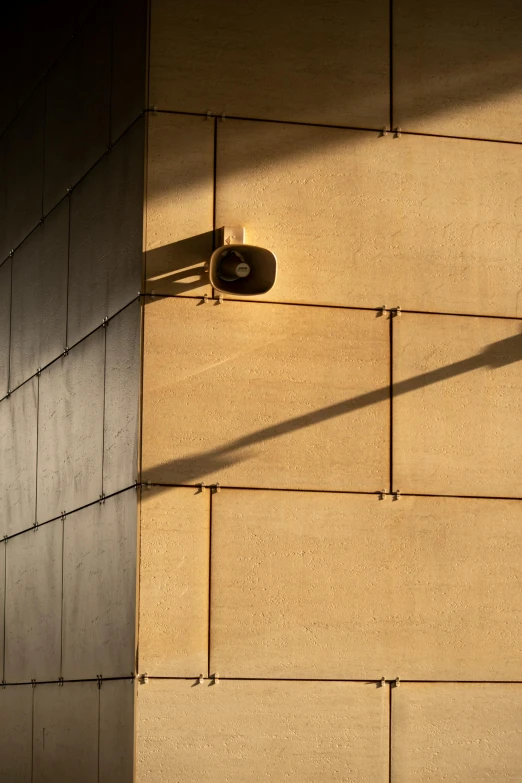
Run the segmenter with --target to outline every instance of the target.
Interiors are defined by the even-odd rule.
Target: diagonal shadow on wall
[[[171,475],[173,484],[197,482],[206,476],[231,465],[242,461],[246,456],[244,450],[250,447],[320,423],[390,399],[390,386],[385,386],[375,390],[288,420],[278,424],[257,430],[222,447],[153,467],[145,473],[145,479],[159,467]],[[468,358],[396,383],[393,387],[393,396],[395,397],[483,368],[495,369],[522,360],[522,333],[491,344],[480,353]]]

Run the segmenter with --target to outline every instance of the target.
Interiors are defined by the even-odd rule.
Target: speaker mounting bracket
[[[222,233],[221,238],[221,245],[228,245],[245,244],[245,231],[244,227],[232,226],[224,226],[221,230]]]

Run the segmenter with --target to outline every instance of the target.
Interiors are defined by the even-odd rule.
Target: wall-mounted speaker
[[[215,250],[210,259],[209,271],[210,283],[219,292],[242,296],[253,296],[263,294],[269,291],[275,283],[277,272],[277,261],[275,255],[267,249],[236,241],[244,238],[243,229],[223,229],[225,244]]]

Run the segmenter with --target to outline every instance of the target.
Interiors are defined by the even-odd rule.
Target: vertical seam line
[[[64,619],[64,552],[65,530],[65,523],[66,517],[61,518],[62,526],[61,558],[61,606],[60,629],[60,677],[63,677],[63,653]]]
[[[147,15],[146,44],[147,48],[146,57],[146,61],[145,65],[146,69],[145,90],[144,100],[145,106],[148,106],[150,101],[150,83],[151,61],[151,39],[152,17],[152,0],[148,0],[147,7]]]
[[[213,183],[212,206],[212,252],[216,249],[217,244],[216,237],[216,233],[217,229],[216,225],[217,203],[217,154],[218,132],[218,122],[217,117],[214,118],[213,151]],[[212,286],[212,298],[215,298],[215,290]]]
[[[390,130],[392,130],[394,121],[393,88],[393,81],[394,77],[393,68],[394,63],[393,60],[393,0],[390,0],[389,7],[389,114]]]
[[[7,385],[7,392],[10,393],[11,379],[11,365],[12,343],[12,330],[13,308],[13,276],[14,252],[10,259],[10,283],[9,306],[9,324],[8,347]]]
[[[389,686],[389,725],[388,740],[389,746],[388,751],[389,783],[391,783],[392,779],[392,684],[390,681]]]
[[[140,310],[139,314],[140,322],[139,370],[139,403],[138,414],[139,418],[138,425],[138,448],[136,456],[137,461],[136,470],[136,482],[140,483],[142,479],[143,428],[144,412],[144,381],[145,359],[145,302],[143,297],[139,297],[139,304]]]
[[[393,327],[394,315],[392,311],[389,314],[389,397],[389,491],[391,494],[394,490],[393,481],[394,481],[393,468],[394,468],[393,461],[394,432],[393,429],[393,374]]]
[[[101,680],[98,684],[98,715],[97,738],[97,779],[98,783],[99,783],[100,779],[100,748],[101,726],[101,690],[102,684]]]
[[[136,561],[135,565],[136,573],[135,600],[135,628],[134,651],[134,667],[136,674],[139,674],[139,663],[140,665],[139,652],[140,624],[141,594],[141,563],[142,541],[142,506],[141,489],[138,485],[136,488],[137,496],[136,500],[137,504],[137,516],[136,520],[137,524],[136,535],[137,542],[136,547]]]
[[[213,501],[213,492],[211,487],[209,490],[209,551],[208,574],[208,629],[207,633],[208,655],[208,669],[207,673],[209,678],[211,673],[210,669],[211,667],[211,600],[212,596],[211,592],[212,588],[212,523]]]
[[[68,345],[69,331],[69,299],[70,277],[70,259],[71,237],[71,193],[67,193],[68,211],[68,226],[67,249],[67,261],[66,284],[66,310],[65,333],[65,344],[64,348],[66,349]]]
[[[217,117],[214,118],[213,149],[213,174],[212,217],[213,239],[213,251],[216,246],[216,240],[215,233],[216,229],[217,197],[217,142],[218,132]]]
[[[41,195],[41,218],[44,219],[44,195],[46,175],[46,140],[47,118],[47,85],[48,80],[44,77],[44,83],[43,88],[44,92],[43,129],[43,155],[42,172]]]
[[[37,375],[37,390],[36,413],[36,447],[35,470],[35,495],[34,518],[34,523],[36,524],[38,520],[38,478],[39,456],[39,423],[40,415],[39,417],[40,409],[40,375]]]
[[[32,705],[31,728],[31,783],[34,779],[34,730],[35,696],[35,692],[36,688],[32,686]]]
[[[104,479],[105,457],[105,436],[106,414],[106,396],[107,374],[107,341],[108,323],[106,323],[104,330],[104,361],[103,384],[102,432],[102,447],[101,470],[101,493],[100,500],[103,500],[104,490]]]
[[[110,44],[109,51],[110,49],[109,74],[109,112],[108,135],[108,148],[110,149],[112,145],[112,132],[113,124],[112,120],[113,110],[113,94],[114,66],[113,62],[114,56],[114,5],[111,3],[110,18]]]
[[[6,644],[6,620],[7,586],[7,540],[4,540],[4,584],[3,607],[3,646],[2,669],[2,680],[5,681],[5,666]]]

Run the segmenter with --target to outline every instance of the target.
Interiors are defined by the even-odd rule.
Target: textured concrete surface
[[[37,433],[38,379],[33,378],[10,396],[0,401],[0,462],[2,466],[0,473],[0,536],[9,535],[31,528],[35,520],[36,499]]]
[[[69,235],[69,202],[65,199],[24,242],[13,258],[11,339],[10,370],[10,388],[15,388],[55,358],[64,350],[66,342],[68,245]]]
[[[192,488],[158,488],[142,490],[141,502],[140,583],[139,614],[139,671],[155,676],[197,676],[208,669],[209,528],[209,490],[199,491]]]
[[[272,301],[300,302],[365,307],[394,306],[421,311],[522,316],[522,277],[517,251],[520,228],[519,150],[517,146],[414,136],[380,137],[377,133],[254,122],[230,121],[218,124],[216,225],[244,225],[248,242],[269,248],[279,258],[277,285],[262,298]]]
[[[11,259],[7,259],[0,267],[0,399],[4,397],[8,392],[9,370],[10,330],[11,288],[11,272],[12,264]]]
[[[145,297],[145,481],[229,483],[238,488],[211,495],[188,487],[143,489],[141,651],[144,670],[205,673],[210,616],[211,668],[221,672],[219,684],[190,679],[75,683],[0,688],[0,778],[14,782],[132,783],[135,686],[139,688],[139,775],[148,781],[389,781],[395,781],[519,781],[521,768],[519,686],[403,683],[406,676],[519,680],[520,544],[517,515],[522,501],[429,497],[430,492],[520,495],[518,446],[520,385],[517,323],[468,317],[475,314],[521,317],[519,148],[515,145],[442,137],[446,133],[521,140],[519,43],[520,9],[513,4],[427,2],[339,0],[248,6],[237,1],[151,2],[150,75],[144,58],[146,0],[71,3],[47,0],[44,15],[36,3],[4,36],[0,64],[9,76],[0,87],[0,138],[0,398],[47,354],[57,362],[0,403],[0,537],[32,524],[37,493],[40,522],[121,489],[135,478],[137,337],[132,307],[60,359],[66,275],[69,347],[145,289],[183,296],[167,304]],[[106,673],[135,648],[129,622],[134,513],[111,515],[107,502],[7,541],[6,676],[41,676],[60,659],[60,615],[64,617],[63,666],[73,672]],[[277,252],[280,274],[267,302],[201,304],[213,227],[243,223],[248,238]],[[67,276],[59,245],[41,276],[40,240],[69,205],[72,215]],[[420,494],[397,501],[351,495],[388,485],[390,436],[394,435],[395,488]],[[340,308],[384,306],[452,314],[394,319]],[[381,135],[387,122],[435,136]],[[377,688],[367,675],[404,678],[399,689]],[[392,429],[388,399],[391,357],[396,383]],[[261,681],[282,671],[319,680]],[[232,682],[222,678],[241,669],[257,679]],[[332,682],[357,667],[360,683]],[[40,392],[37,478],[35,404]],[[64,547],[44,542],[65,528]]]
[[[137,300],[128,306],[111,320],[106,332],[104,426],[103,487],[103,491],[106,495],[132,485],[138,479],[138,449],[139,427],[141,327],[141,302]]]
[[[436,498],[401,498],[400,502],[363,495],[224,490],[214,497],[212,518],[211,669],[226,677],[331,678],[337,679],[394,678],[437,680],[517,679],[520,667],[518,623],[522,608],[517,586],[522,576],[522,537],[518,502]]]
[[[177,781],[208,781],[214,783],[243,783],[254,779],[263,783],[270,781],[293,780],[303,783],[357,781],[361,783],[383,783],[388,780],[388,748],[389,688],[376,688],[375,683],[245,682],[194,683],[190,681],[155,680],[137,690],[137,783],[171,783],[173,770]]]
[[[57,683],[37,685],[34,694],[33,735],[33,783],[55,783],[72,780],[78,783],[98,783],[98,774],[99,690],[96,682],[83,682],[79,683],[66,683],[62,687]]]
[[[30,783],[32,776],[31,764],[32,750],[32,728],[33,690],[31,686],[11,686],[0,690],[0,754],[2,761],[0,765],[0,782],[5,783]]]
[[[148,116],[148,125],[146,224],[146,290],[164,294],[211,295],[211,288],[204,268],[210,259],[213,247],[214,122],[201,117],[160,114]]]
[[[5,542],[0,548],[0,671],[4,674],[5,632],[5,576],[6,554],[6,545]]]
[[[395,125],[410,130],[495,139],[522,141],[522,124],[520,116],[520,104],[522,89],[522,72],[519,55],[519,31],[522,24],[522,9],[519,3],[508,0],[498,5],[472,0],[462,0],[457,5],[448,0],[420,3],[413,0],[397,0],[394,4],[394,109]]]
[[[491,685],[487,684],[403,684],[392,692],[392,783],[438,783],[446,779],[456,783],[513,783],[519,780],[522,766],[522,684]]]
[[[522,333],[519,321],[406,314],[394,322],[394,444],[394,487],[406,492],[511,497],[522,497],[522,450],[519,435],[522,418]]]
[[[37,529],[10,539],[6,546],[5,656],[5,680],[10,683],[29,682],[33,679],[44,681],[57,679],[60,675],[61,653],[62,563],[62,522],[58,520]]]
[[[39,523],[60,515],[62,511],[71,511],[97,499],[102,491],[103,424],[105,335],[103,329],[99,329],[43,371],[39,379],[38,458],[38,483],[37,516]]]
[[[129,679],[136,666],[136,599],[137,493],[135,489],[60,520],[62,510],[74,512],[105,494],[124,490],[137,479],[137,455],[140,315],[138,303],[116,316],[105,331],[101,320],[129,304],[142,288],[144,160],[145,55],[146,0],[71,3],[49,0],[44,3],[18,3],[5,10],[0,61],[9,77],[0,88],[0,442],[0,538],[10,536],[0,551],[0,679],[9,682],[0,692],[0,780],[10,783],[62,783],[131,783],[133,775],[134,683],[128,680],[80,683],[56,682],[63,672],[91,678],[116,673]],[[38,495],[40,523],[59,517],[33,530]]]
[[[99,673],[106,677],[129,677],[134,667],[136,642],[135,615],[136,599],[137,493],[134,488],[106,500],[103,504],[94,504],[67,517],[64,522],[63,571],[62,670],[65,679],[95,678]]]
[[[164,0],[154,0],[151,9],[150,82],[150,102],[162,109],[204,113],[209,110],[218,114],[382,128],[389,120],[389,46],[388,7],[385,0],[376,0],[369,5],[362,0],[332,0],[278,3],[273,0],[249,7],[234,0],[225,0],[219,6],[208,0],[186,7]]]
[[[190,299],[170,298],[148,302],[145,313],[143,432],[143,469],[145,479],[165,483],[217,482],[234,486],[377,490],[386,482],[388,471],[388,322],[374,313],[232,302],[202,304]]]
[[[136,683],[132,680],[118,680],[116,681],[104,681],[100,690],[99,743],[99,776],[98,783],[133,783],[134,753],[134,712]]]
[[[74,190],[71,196],[68,325],[68,343],[72,345],[102,323],[103,318],[113,315],[138,295],[141,286],[143,199],[144,120],[142,118],[131,127],[114,147],[95,167]]]

